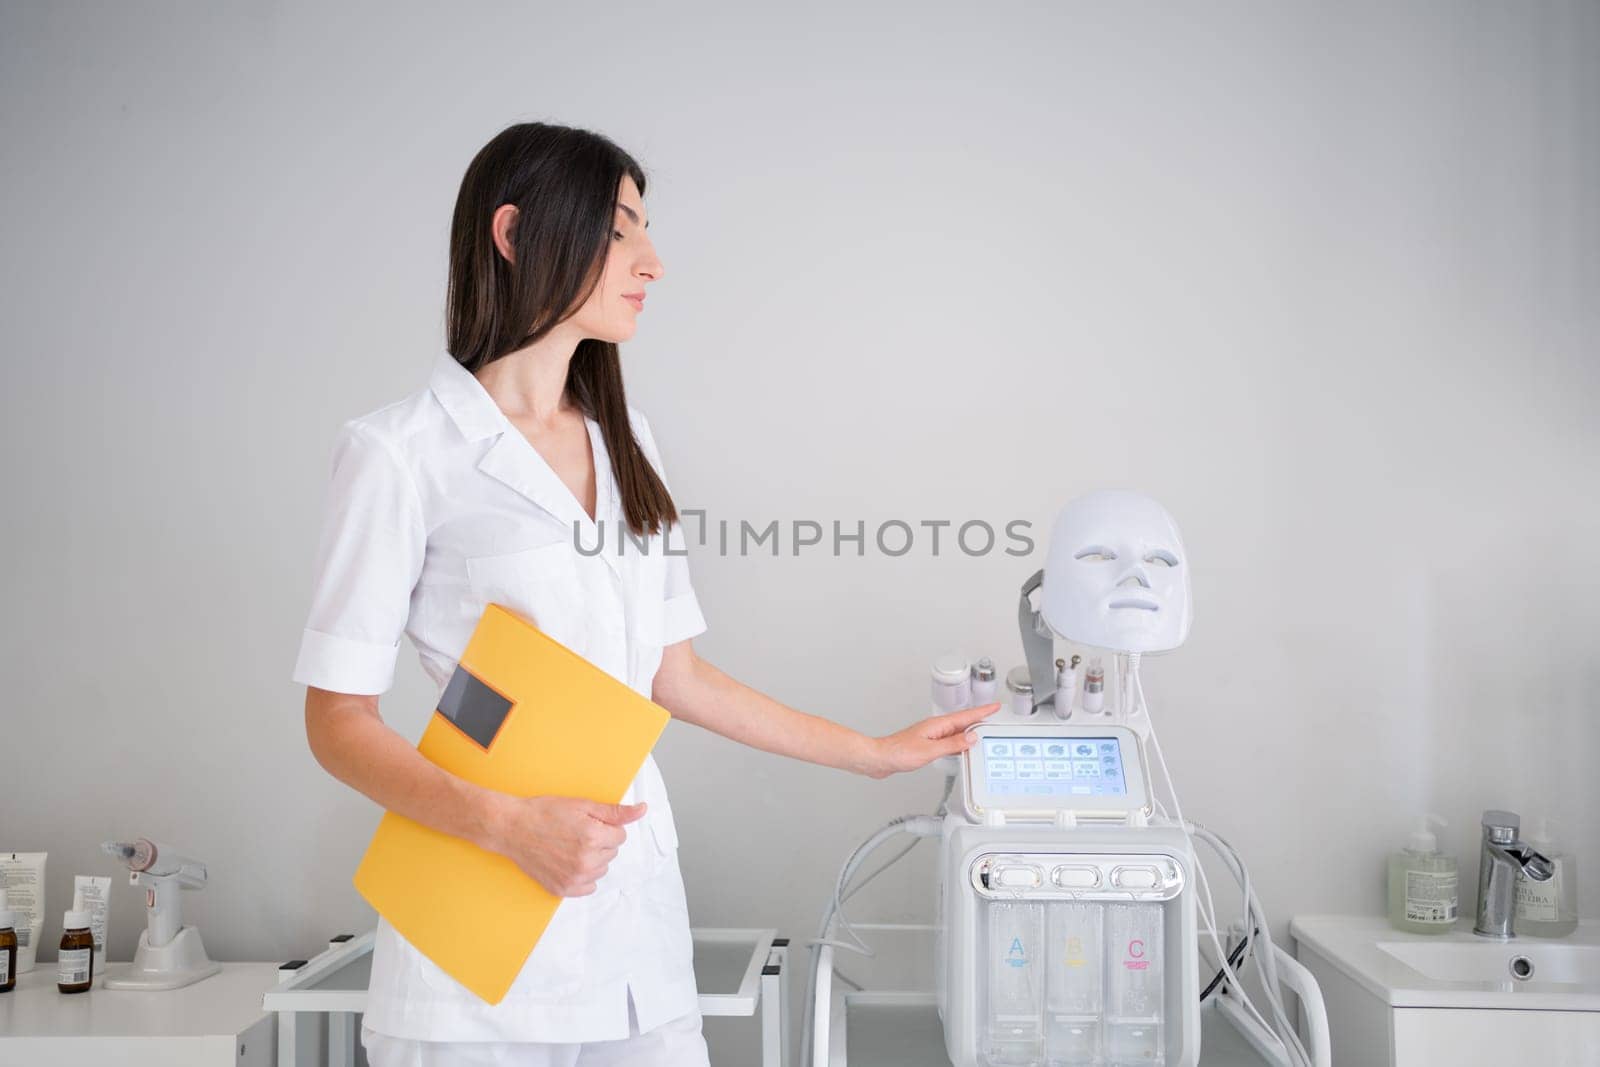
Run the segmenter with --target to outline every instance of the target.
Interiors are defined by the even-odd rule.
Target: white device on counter
[[[1126,727],[1045,722],[980,725],[962,763],[963,814],[945,816],[941,843],[935,990],[952,1065],[1133,1063],[1191,1065],[1198,1061],[1200,1030],[1195,891],[1195,857],[1189,837],[1178,828],[1149,826],[1152,807],[1140,738]]]
[[[1007,675],[1011,709],[975,728],[977,744],[948,766],[945,797],[935,815],[897,817],[860,843],[842,868],[813,944],[802,1056],[813,1067],[826,1052],[813,1044],[820,949],[872,952],[844,917],[844,902],[911,849],[910,845],[851,885],[872,852],[900,834],[940,838],[934,987],[948,1056],[954,1067],[1022,1067],[1135,1063],[1149,1067],[1196,1067],[1200,1053],[1199,1003],[1217,989],[1217,1008],[1252,1034],[1254,1047],[1286,1067],[1325,1067],[1329,1059],[1323,1030],[1313,1059],[1284,1009],[1268,920],[1241,857],[1219,834],[1186,820],[1145,701],[1140,675],[1142,655],[1172,650],[1185,642],[1191,621],[1188,559],[1175,522],[1159,503],[1137,492],[1107,489],[1074,499],[1056,517],[1045,566],[1023,583],[1017,617],[1027,666]],[[1209,845],[1242,890],[1243,940],[1225,950],[1205,870],[1196,860],[1195,841]],[[1078,646],[1087,657],[1081,710],[1073,704],[1076,672],[1058,668],[1054,644],[1058,638]],[[1266,1011],[1257,1008],[1237,972],[1250,959],[1260,968]],[[1296,976],[1296,991],[1321,1019],[1320,994],[1310,976]],[[1203,992],[1197,988],[1202,936],[1215,955],[1204,966],[1218,975]],[[947,809],[957,780],[963,787],[959,815]],[[1156,765],[1172,812],[1156,795]],[[948,685],[960,683],[951,663]]]
[[[134,959],[127,970],[106,978],[104,985],[109,989],[169,990],[184,987],[219,972],[222,967],[207,957],[198,928],[181,924],[179,897],[181,890],[203,888],[207,881],[206,865],[142,837],[130,843],[112,841],[103,843],[102,849],[130,867],[129,884],[145,886],[147,927],[140,936]]]

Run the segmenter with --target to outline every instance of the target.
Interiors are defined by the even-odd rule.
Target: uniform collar
[[[479,462],[478,467],[570,526],[582,532],[584,546],[593,548],[601,534],[570,490],[527,439],[502,412],[478,380],[447,351],[438,356],[430,380],[430,389],[467,441],[476,441],[499,436]],[[620,499],[604,437],[596,420],[585,415],[595,466],[596,490],[596,519],[603,522],[604,538],[610,546],[622,537]],[[598,553],[614,571],[618,569],[615,548]]]
[[[511,427],[505,416],[471,372],[446,351],[438,355],[430,379],[430,389],[467,440],[476,441],[493,435]]]

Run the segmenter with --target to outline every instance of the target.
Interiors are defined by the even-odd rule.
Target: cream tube
[[[43,928],[46,852],[6,852],[0,854],[0,870],[8,895],[8,907],[17,913],[17,973],[24,973],[34,969],[37,949]]]
[[[111,878],[106,876],[91,876],[77,875],[74,880],[74,895],[80,894],[85,909],[90,912],[90,927],[94,940],[94,950],[93,972],[97,981],[103,974],[107,943],[107,931]]]

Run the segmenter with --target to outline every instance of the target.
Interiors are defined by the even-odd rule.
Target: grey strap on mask
[[[1042,586],[1043,569],[1039,569],[1022,584],[1018,612],[1018,621],[1025,658],[1032,686],[1035,711],[1047,706],[1053,706],[1056,689],[1053,636],[1031,604],[1029,595]]]

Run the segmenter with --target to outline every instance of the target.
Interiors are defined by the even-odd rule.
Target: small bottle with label
[[[1422,816],[1417,829],[1411,834],[1407,847],[1391,855],[1388,874],[1389,920],[1395,928],[1407,932],[1427,934],[1446,933],[1454,927],[1459,913],[1459,877],[1456,857],[1439,851],[1436,836],[1430,827],[1448,825],[1441,816],[1427,814]]]
[[[1516,908],[1514,926],[1516,934],[1543,937],[1564,937],[1576,931],[1578,924],[1577,909],[1576,864],[1574,856],[1558,848],[1553,841],[1548,816],[1540,819],[1538,831],[1527,838],[1528,845],[1551,861],[1554,869],[1551,878],[1542,883],[1529,880],[1519,869],[1516,884]]]
[[[990,657],[981,657],[971,669],[971,698],[973,706],[988,704],[996,701],[998,686],[997,671]]]
[[[81,892],[75,892],[73,909],[66,910],[63,921],[63,932],[58,955],[58,988],[61,993],[78,993],[90,991],[93,981],[93,936],[90,926],[90,912],[85,908]]]
[[[16,912],[8,907],[7,890],[0,885],[0,993],[11,991],[15,988],[17,969],[17,955],[19,943],[15,928],[16,920]]]
[[[1056,717],[1064,720],[1070,718],[1076,686],[1076,678],[1067,670],[1066,659],[1058,658],[1054,661],[1055,675],[1055,693],[1051,700],[1052,709]]]
[[[1013,715],[1020,719],[1026,719],[1034,715],[1036,710],[1033,698],[1033,689],[1028,667],[1022,664],[1009,671],[1006,679],[1007,697]]]
[[[1098,714],[1104,710],[1105,671],[1101,660],[1098,656],[1089,660],[1084,677],[1082,703],[1084,711],[1091,714]]]
[[[947,713],[972,706],[971,668],[967,660],[959,655],[949,655],[938,658],[933,664],[931,682],[932,711],[936,714]]]

